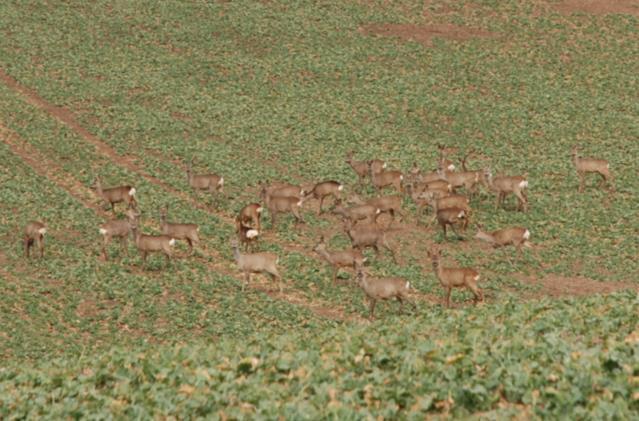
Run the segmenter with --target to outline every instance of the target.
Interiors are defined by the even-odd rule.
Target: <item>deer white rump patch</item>
[[[454,171],[456,167],[455,166],[454,164],[451,164],[446,168],[450,171]]]
[[[480,275],[476,275],[474,278],[475,281],[478,281],[480,279]]]
[[[362,260],[362,262],[366,262],[367,261],[367,257],[364,257]]]
[[[527,240],[530,238],[530,231],[527,229],[526,229],[523,235],[523,237],[526,241]]]
[[[520,188],[527,188],[528,186],[528,181],[526,180],[524,180],[520,182],[519,185]]]
[[[257,208],[256,211],[258,213],[262,213],[263,209],[261,206]]]
[[[246,238],[251,239],[256,237],[260,234],[259,233],[258,231],[254,229],[251,229],[246,232]]]
[[[99,232],[101,235],[105,235],[107,234],[107,230],[103,228],[101,228],[100,227]]]
[[[344,186],[340,184],[338,188],[338,191],[343,191],[344,187]]]
[[[224,179],[222,176],[218,182],[218,185],[222,186],[224,183]]]
[[[38,230],[39,234],[44,235],[46,232],[46,228],[42,228]]]
[[[376,209],[376,214],[380,214],[381,213],[381,209],[377,208],[379,209]]]
[[[387,168],[387,164],[385,161],[382,166],[382,168],[385,168],[383,169]]]
[[[297,206],[301,207],[303,203],[303,201],[301,200],[297,202]]]
[[[405,288],[408,289],[410,289],[410,282],[408,281],[407,280]]]
[[[171,246],[174,246],[176,241],[176,240],[172,238],[169,242],[170,247]]]
[[[462,210],[458,215],[459,218],[463,218],[465,215],[465,211]]]
[[[128,193],[130,197],[131,196],[135,196],[136,192],[136,189],[135,188],[131,188]]]

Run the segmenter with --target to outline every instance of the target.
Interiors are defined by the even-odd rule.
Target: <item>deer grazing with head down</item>
[[[113,238],[118,238],[120,241],[121,251],[126,255],[128,255],[128,238],[132,231],[132,222],[138,218],[140,214],[130,209],[125,212],[127,219],[110,220],[99,226],[99,232],[103,237],[102,253],[104,260],[108,260],[107,246],[109,245]]]
[[[321,236],[320,240],[313,249],[316,253],[330,264],[333,268],[333,274],[332,276],[333,284],[335,284],[337,280],[337,275],[340,268],[350,267],[355,270],[359,267],[362,267],[366,259],[360,250],[352,250],[330,251],[327,249],[324,236]]]
[[[319,204],[318,215],[321,215],[323,212],[322,206],[325,199],[330,196],[333,196],[336,202],[340,199],[340,193],[343,191],[344,187],[342,184],[336,181],[330,180],[331,181],[326,181],[315,184],[313,188],[309,192],[305,194],[305,198],[308,198],[312,197],[319,200]]]
[[[363,289],[370,302],[370,319],[374,319],[374,310],[378,300],[387,300],[395,298],[400,302],[400,315],[403,310],[403,305],[405,301],[411,305],[416,312],[417,308],[416,304],[410,300],[409,296],[410,286],[410,282],[400,278],[368,278],[366,272],[360,268],[357,272],[358,285]]]
[[[261,232],[261,215],[263,211],[263,207],[258,203],[252,203],[243,207],[239,213],[236,219],[236,226],[238,231],[241,226],[249,227]]]
[[[498,195],[497,198],[495,209],[498,209],[508,194],[514,194],[518,201],[517,210],[526,211],[528,206],[528,199],[524,190],[528,188],[527,174],[520,176],[499,176],[493,177],[492,173],[489,169],[484,170],[485,178],[488,187]]]
[[[274,253],[264,252],[249,254],[240,253],[238,240],[232,240],[231,244],[235,261],[238,268],[245,275],[245,282],[242,286],[242,292],[244,289],[245,285],[249,284],[251,274],[256,273],[264,273],[269,274],[272,279],[278,282],[279,291],[282,292],[281,277],[277,268],[279,260],[278,256]]]
[[[614,192],[615,190],[613,183],[613,177],[610,171],[610,166],[608,161],[602,159],[584,158],[579,157],[579,153],[578,146],[574,146],[572,150],[572,158],[580,180],[579,192],[583,192],[585,183],[585,176],[589,173],[594,173],[599,175],[601,179],[598,187],[601,188],[604,182],[608,184],[610,191]]]
[[[371,180],[373,185],[379,194],[382,188],[389,187],[394,187],[398,192],[403,192],[403,181],[404,177],[401,171],[380,169],[378,170],[374,169],[373,165],[371,165],[370,174]]]
[[[436,213],[436,218],[439,224],[443,231],[445,240],[447,237],[447,227],[450,227],[459,239],[464,239],[456,232],[455,225],[460,224],[464,229],[466,226],[467,213],[463,208],[453,207],[449,208],[439,209]]]
[[[405,216],[402,210],[402,201],[403,199],[401,195],[394,195],[372,198],[364,201],[356,195],[351,195],[350,201],[359,205],[368,205],[376,209],[375,214],[375,223],[382,213],[388,213],[392,218],[387,228],[390,227],[395,220],[395,216],[399,215],[400,218],[405,219]]]
[[[165,235],[149,235],[141,233],[138,228],[138,221],[137,218],[130,222],[131,226],[131,230],[135,244],[142,257],[144,263],[146,263],[148,254],[153,253],[161,253],[165,255],[167,265],[169,264],[172,256],[172,249],[175,244],[175,239]]]
[[[171,223],[167,222],[168,210],[168,206],[164,206],[160,211],[160,225],[161,233],[176,240],[184,240],[188,243],[189,249],[189,253],[192,254],[195,245],[199,244],[199,227],[197,224],[187,223]]]
[[[45,224],[41,222],[37,221],[31,221],[25,226],[24,233],[24,243],[25,257],[28,259],[30,256],[30,248],[35,245],[38,249],[40,253],[40,258],[44,258],[44,239],[47,229]]]
[[[352,206],[348,208],[345,208],[340,200],[336,204],[332,212],[337,215],[343,216],[342,218],[350,220],[351,224],[354,225],[360,221],[363,221],[367,223],[372,223],[376,221],[376,217],[381,211],[373,205],[367,204],[361,204]]]
[[[189,163],[186,170],[187,180],[190,187],[197,190],[206,190],[213,195],[217,192],[223,193],[224,179],[222,176],[213,173],[207,174],[193,174],[192,168],[193,158]]]
[[[115,214],[115,204],[120,203],[126,203],[129,209],[137,209],[137,202],[135,198],[136,193],[136,189],[130,185],[126,185],[108,188],[103,188],[102,183],[102,179],[98,176],[95,181],[96,189],[97,194],[110,206],[113,213]]]
[[[446,268],[442,267],[440,262],[441,250],[434,248],[428,251],[428,255],[432,261],[433,270],[440,283],[446,292],[446,307],[450,309],[450,299],[453,288],[467,288],[472,292],[475,298],[475,304],[479,301],[483,301],[483,293],[476,283],[480,280],[480,275],[476,270],[469,268]]]
[[[522,247],[530,247],[529,238],[530,240],[530,232],[528,229],[521,227],[512,227],[498,230],[491,232],[487,232],[483,231],[481,226],[479,226],[478,231],[474,238],[490,243],[495,248],[508,246],[509,245],[513,245],[517,250],[519,256],[521,257],[522,251]]]
[[[351,241],[353,249],[361,250],[368,247],[373,248],[378,256],[380,248],[383,248],[390,252],[394,262],[397,263],[395,252],[389,245],[387,241],[385,231],[375,224],[360,224],[353,226],[349,219],[344,222],[344,230]]]
[[[291,213],[294,215],[296,223],[304,223],[300,212],[305,199],[298,196],[289,196],[273,195],[282,191],[280,190],[270,191],[265,188],[263,188],[261,192],[262,199],[265,203],[271,217],[271,223],[273,227],[275,226],[278,214],[283,213]],[[285,189],[284,192],[288,192]]]

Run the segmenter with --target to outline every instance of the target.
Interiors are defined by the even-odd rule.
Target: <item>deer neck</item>
[[[488,233],[481,230],[478,230],[476,237],[477,238],[484,241],[494,244],[495,243],[495,239],[494,236]]]

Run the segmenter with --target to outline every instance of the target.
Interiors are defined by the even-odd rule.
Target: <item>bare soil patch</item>
[[[413,24],[371,24],[359,28],[360,32],[366,35],[373,35],[399,38],[405,41],[410,41],[417,42],[427,47],[432,46],[433,38],[441,38],[458,41],[464,41],[476,38],[492,37],[494,34],[488,31],[472,28],[463,27],[450,24],[417,25]]]
[[[556,298],[570,296],[585,296],[599,294],[607,294],[622,290],[630,289],[631,290],[639,291],[639,284],[635,284],[626,282],[615,282],[599,281],[583,277],[567,277],[556,275],[550,275],[542,279],[524,276],[517,278],[522,282],[527,284],[542,287],[539,292],[533,293],[534,297],[539,297],[548,296]]]
[[[581,12],[595,15],[618,14],[626,14],[639,16],[639,0],[565,0],[560,3],[553,6],[553,8],[562,14],[569,15],[577,12]]]

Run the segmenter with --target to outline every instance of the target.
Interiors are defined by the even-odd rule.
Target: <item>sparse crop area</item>
[[[338,419],[426,417],[628,419],[639,414],[639,167],[639,84],[639,1],[451,1],[314,1],[52,2],[11,0],[0,3],[0,330],[0,418],[161,417]],[[332,266],[315,250],[322,236],[329,250],[349,250],[351,243],[329,197],[320,216],[318,200],[308,198],[301,207],[302,225],[283,213],[274,227],[266,210],[256,249],[277,255],[283,290],[268,275],[254,274],[246,286],[231,246],[238,212],[248,203],[262,203],[260,183],[282,181],[309,188],[319,181],[336,180],[344,186],[343,198],[378,196],[369,178],[362,188],[346,157],[361,160],[381,159],[407,177],[414,164],[425,172],[438,166],[439,144],[454,149],[446,158],[484,174],[526,176],[528,201],[525,213],[511,194],[496,210],[497,196],[484,182],[470,201],[471,217],[462,239],[444,235],[431,210],[422,213],[408,191],[402,193],[400,218],[384,231],[390,250],[363,250],[370,278],[397,278],[410,283],[410,298],[417,310],[380,300],[370,321],[368,302],[353,268],[341,268],[334,284]],[[100,225],[114,216],[94,187],[98,176],[105,186],[135,185],[141,232],[161,234],[160,211],[168,205],[170,220],[198,224],[200,240],[191,256],[185,242],[177,242],[170,264],[154,253],[144,263],[133,239],[124,253],[115,239],[103,257]],[[440,250],[442,265],[475,268],[484,301],[474,306],[470,290],[453,288],[450,308],[428,252]],[[530,248],[496,247],[473,238],[479,227],[488,232],[513,225],[530,231]],[[572,152],[578,144],[579,155],[608,161],[614,191],[589,172],[582,192]],[[46,224],[44,258],[24,258],[23,226],[36,219]],[[214,173],[224,176],[223,193],[195,190],[186,175],[190,163],[195,174]],[[118,203],[115,214],[123,219],[126,206]],[[387,227],[391,216],[382,213],[379,225]]]

